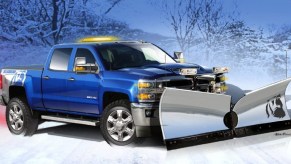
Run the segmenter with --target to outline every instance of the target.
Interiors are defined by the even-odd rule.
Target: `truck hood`
[[[131,78],[137,79],[145,78],[146,79],[156,79],[161,77],[170,76],[175,76],[180,75],[178,71],[182,68],[197,68],[198,74],[203,74],[212,73],[212,70],[210,69],[204,68],[198,65],[194,64],[183,64],[177,63],[174,63],[170,64],[157,64],[149,65],[141,67],[127,68],[120,69],[115,71],[110,71],[111,73],[109,74],[115,74],[114,77],[117,74],[121,75],[118,77],[123,77],[121,74],[123,74],[126,76],[124,77],[130,78],[129,76],[131,76]]]
[[[156,68],[169,71],[174,72],[179,74],[179,70],[183,68],[197,68],[198,74],[203,74],[212,73],[212,69],[202,67],[202,66],[196,64],[186,63],[173,63],[169,64],[165,64],[151,65],[145,66],[148,67]]]

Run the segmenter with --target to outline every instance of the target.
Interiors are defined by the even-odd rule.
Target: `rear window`
[[[72,48],[58,48],[60,49],[55,49],[52,56],[51,62],[49,68],[49,69],[54,70],[62,71],[66,71],[68,70],[68,66],[72,50]]]

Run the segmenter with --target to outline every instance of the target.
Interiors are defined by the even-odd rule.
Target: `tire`
[[[132,116],[130,110],[130,106],[128,100],[117,100],[107,105],[103,112],[100,122],[100,128],[103,136],[105,140],[109,143],[110,143],[121,146],[127,145],[135,141],[136,139],[136,131]]]
[[[9,102],[6,108],[6,122],[9,130],[12,134],[19,135],[30,136],[34,134],[38,127],[39,118],[38,117],[34,118],[32,115],[31,111],[26,102],[22,99],[16,98],[12,98]]]

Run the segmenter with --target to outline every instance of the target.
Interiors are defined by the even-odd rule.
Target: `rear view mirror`
[[[97,64],[93,63],[89,63],[85,62],[87,61],[85,57],[76,57],[75,60],[75,64],[74,71],[77,73],[96,73],[98,72],[98,68]]]
[[[184,63],[184,59],[183,52],[174,52],[174,59],[179,63]]]

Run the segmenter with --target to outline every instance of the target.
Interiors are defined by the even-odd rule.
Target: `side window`
[[[90,50],[82,48],[78,48],[76,54],[75,58],[80,57],[84,57],[86,58],[86,62],[87,66],[83,66],[85,67],[81,69],[87,70],[94,69],[98,69],[96,68],[90,67],[91,65],[95,65],[96,61],[93,54],[92,54]],[[77,63],[74,63],[74,67],[76,64]],[[75,72],[75,67],[74,70]]]
[[[96,61],[93,55],[90,50],[81,48],[77,49],[77,50],[75,58],[78,57],[85,57],[86,59],[86,63],[89,64],[95,64]]]
[[[72,48],[57,48],[59,49],[55,49],[52,56],[51,62],[49,68],[49,69],[54,70],[62,71],[66,71],[68,70],[68,66],[72,50]]]

